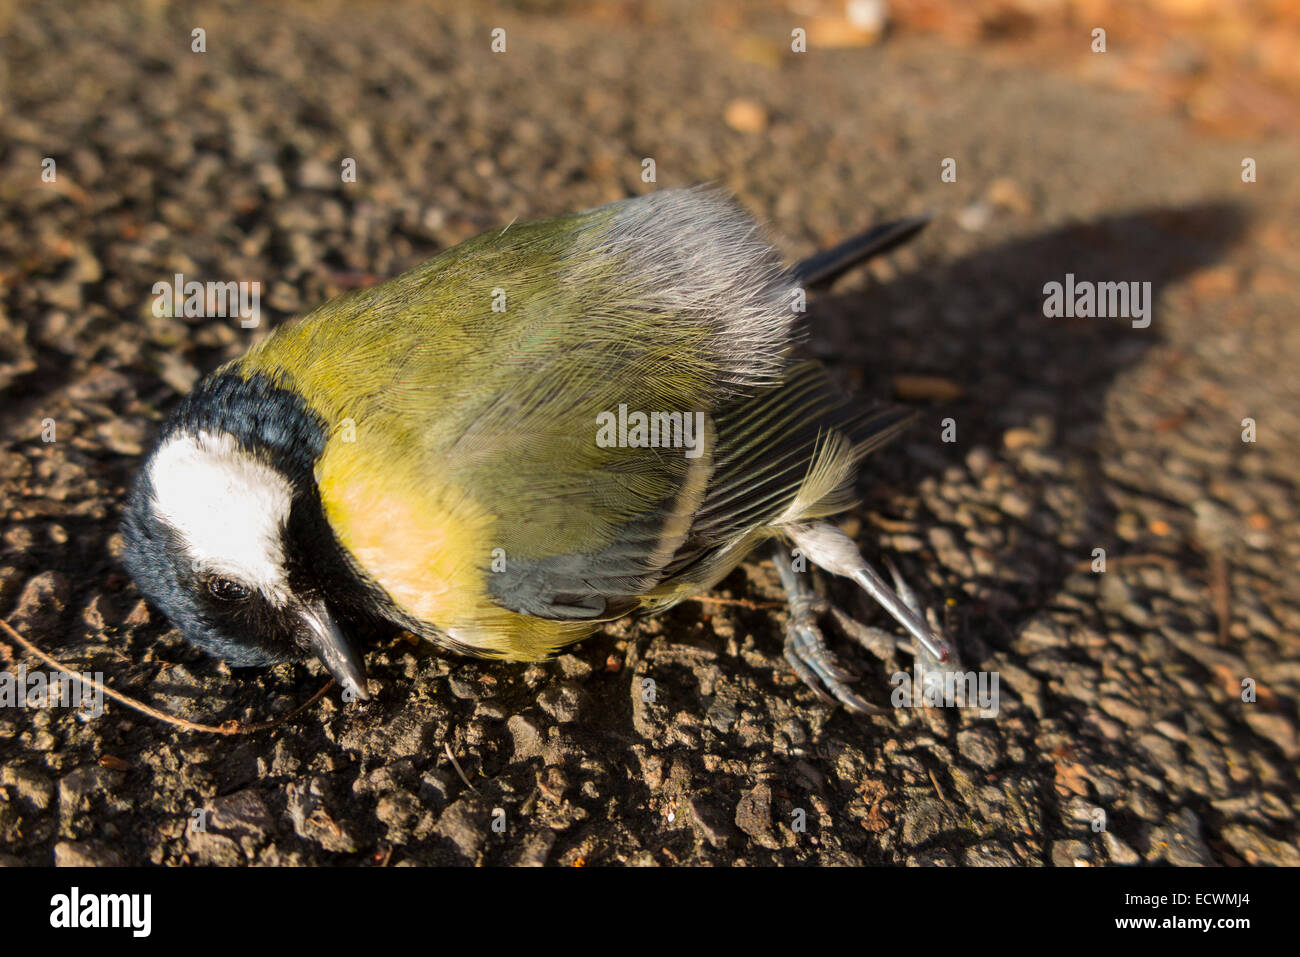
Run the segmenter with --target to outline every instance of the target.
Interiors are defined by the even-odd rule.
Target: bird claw
[[[841,631],[879,659],[887,660],[899,649],[912,653],[914,647],[910,640],[900,638],[880,628],[867,625],[855,619],[837,607],[831,607],[831,613]]]
[[[920,659],[925,669],[930,672],[960,670],[961,662],[955,642],[947,641],[948,655],[943,661],[936,657],[923,645],[909,639],[898,641],[899,648]],[[914,591],[904,580],[890,556],[885,556],[884,561],[894,583],[895,590],[903,601],[916,615],[925,620],[938,632],[943,633],[938,618],[922,605]]]
[[[785,657],[801,680],[824,702],[831,703],[837,700],[851,710],[860,713],[881,713],[881,709],[871,704],[848,688],[848,683],[857,680],[856,676],[841,666],[832,652],[826,647],[823,635],[813,616],[796,618],[793,614],[787,626],[784,650]]]
[[[777,568],[788,597],[789,615],[784,646],[784,655],[799,678],[824,702],[838,701],[851,710],[860,713],[883,713],[883,709],[871,704],[846,686],[858,677],[843,667],[827,646],[818,622],[819,615],[829,612],[842,633],[882,660],[887,660],[899,649],[921,660],[926,669],[937,670],[953,667],[955,655],[946,664],[939,661],[920,643],[858,621],[813,592],[807,582],[791,570],[783,548],[778,545]],[[886,557],[886,563],[899,597],[915,615],[934,624],[933,616],[928,615],[915,593],[902,578],[893,562]]]

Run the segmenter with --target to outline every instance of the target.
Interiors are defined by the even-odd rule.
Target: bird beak
[[[303,603],[295,610],[305,628],[305,636],[309,647],[343,688],[362,700],[369,700],[364,669],[361,659],[330,614],[323,601],[316,600]]]

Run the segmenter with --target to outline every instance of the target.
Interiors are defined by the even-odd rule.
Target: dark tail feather
[[[826,288],[845,272],[876,256],[891,250],[916,236],[930,221],[929,215],[894,221],[877,226],[865,233],[845,241],[828,250],[817,253],[796,265],[793,270],[794,279],[807,290]]]

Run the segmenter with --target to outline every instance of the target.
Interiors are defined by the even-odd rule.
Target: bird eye
[[[248,587],[232,579],[223,577],[211,577],[206,581],[207,590],[212,597],[224,602],[241,602],[250,597],[251,591]]]

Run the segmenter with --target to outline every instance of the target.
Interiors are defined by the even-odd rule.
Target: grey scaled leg
[[[914,644],[914,651],[929,665],[940,667],[951,662],[954,656],[953,648],[927,621],[914,594],[891,567],[897,592],[862,557],[853,541],[839,529],[827,523],[818,522],[813,524],[784,526],[782,530],[812,563],[832,573],[853,579],[900,624],[909,632]]]
[[[901,650],[917,658],[928,672],[963,669],[956,647],[950,642],[946,643],[948,658],[942,662],[932,654],[926,646],[909,638],[903,638],[882,629],[859,622],[833,605],[830,610],[842,631],[881,659],[886,659],[897,650]],[[915,615],[937,628],[937,620],[928,616],[915,593],[902,578],[893,561],[886,557],[885,561],[899,597]]]
[[[880,713],[881,709],[875,707],[848,688],[847,683],[856,678],[840,666],[826,645],[816,618],[830,606],[815,594],[806,575],[795,572],[791,555],[781,543],[775,545],[774,562],[788,598],[789,612],[784,649],[785,657],[801,680],[824,701],[838,700],[851,710],[862,713]]]

